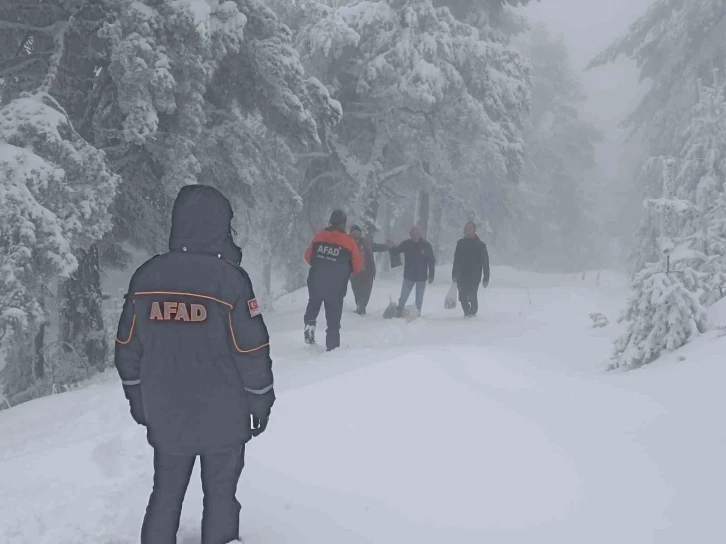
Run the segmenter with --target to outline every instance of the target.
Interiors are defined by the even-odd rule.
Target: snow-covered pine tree
[[[235,2],[203,2],[183,1],[137,2],[130,0],[112,0],[114,17],[105,23],[98,33],[104,47],[104,55],[96,79],[96,106],[90,113],[94,144],[107,151],[110,162],[123,179],[118,200],[114,204],[114,243],[107,252],[122,255],[120,243],[128,240],[151,254],[166,249],[169,213],[173,197],[180,186],[197,181],[201,167],[195,147],[206,125],[205,95],[208,85],[224,55],[240,49],[246,19]]]
[[[298,167],[300,156],[319,154],[332,128],[339,122],[342,115],[340,104],[331,98],[327,88],[317,79],[304,71],[290,31],[269,7],[259,0],[246,0],[238,5],[248,21],[240,52],[225,57],[207,92],[207,107],[210,120],[202,161],[204,179],[213,165],[216,172],[227,172],[211,179],[237,201],[240,221],[236,224],[241,236],[250,243],[244,249],[254,256],[266,290],[271,288],[273,270],[285,269],[292,289],[304,286],[304,264],[299,250],[309,242],[309,231],[301,226],[302,193],[307,185]]]
[[[610,368],[635,368],[653,362],[665,351],[671,352],[681,347],[707,328],[707,314],[696,293],[686,287],[673,271],[669,275],[665,270],[665,265],[662,261],[657,263],[651,263],[635,275],[631,287],[632,291],[627,304],[627,308],[620,319],[628,322],[627,331],[615,341],[615,348]]]
[[[32,1],[20,0],[10,5],[0,7],[0,27],[4,27],[0,56],[3,60],[0,72],[8,83],[2,100],[7,104],[22,93],[40,88],[57,101],[77,135],[86,140],[91,139],[90,122],[95,105],[97,75],[103,72],[104,61],[100,38],[95,34],[112,14],[112,2],[90,3],[81,1],[53,0],[44,3],[42,11],[35,8]],[[98,249],[95,242],[87,247],[73,247],[73,253],[78,262],[76,271],[58,284],[57,292],[53,297],[53,305],[47,309],[59,323],[59,338],[55,345],[62,345],[64,350],[59,352],[58,357],[72,356],[75,360],[84,359],[83,365],[91,364],[100,369],[106,361],[108,352],[103,332],[102,303]]]
[[[626,308],[619,320],[629,322],[626,331],[616,341],[610,368],[634,368],[650,363],[659,357],[663,351],[674,351],[707,329],[707,314],[699,299],[703,290],[702,276],[683,261],[671,262],[670,258],[679,241],[674,226],[676,218],[690,209],[689,203],[675,197],[674,179],[675,160],[668,158],[664,160],[663,177],[663,197],[645,202],[648,214],[658,213],[661,220],[660,236],[662,259],[657,262],[647,264],[645,268],[634,275]]]
[[[260,114],[246,114],[238,108],[227,112],[224,120],[220,120],[212,130],[208,130],[203,145],[209,150],[204,154],[202,175],[230,196],[235,210],[234,227],[239,232],[237,241],[246,253],[254,255],[255,271],[263,276],[256,289],[256,293],[265,309],[272,309],[272,289],[273,269],[285,269],[292,254],[296,256],[298,263],[290,263],[293,269],[300,268],[300,242],[294,231],[296,218],[302,207],[302,200],[298,191],[299,174],[295,168],[295,158],[286,139],[266,126]]]
[[[356,215],[372,226],[376,224],[381,194],[393,195],[413,201],[419,190],[432,191],[440,199],[442,193],[478,208],[481,201],[488,201],[495,213],[502,213],[501,198],[483,198],[506,192],[494,189],[520,177],[523,148],[519,133],[522,112],[526,111],[528,99],[528,64],[514,49],[483,37],[486,33],[455,19],[448,8],[435,8],[429,0],[382,0],[378,2],[337,2],[337,9],[320,2],[305,2],[298,14],[296,42],[306,66],[310,66],[341,103],[346,114],[329,141],[331,153],[312,164],[309,178],[317,182],[310,202],[326,201],[342,187],[347,188],[346,199],[355,205]],[[464,159],[454,156],[464,150],[469,152]],[[481,179],[486,171],[488,184],[482,187]],[[311,215],[323,215],[317,209]]]
[[[707,306],[721,298],[721,288],[726,285],[726,241],[723,237],[722,218],[724,214],[724,183],[726,179],[726,99],[724,92],[726,85],[719,79],[719,70],[713,70],[713,86],[706,86],[698,79],[698,103],[692,108],[691,122],[686,130],[682,162],[678,174],[678,194],[680,198],[689,200],[694,204],[693,212],[686,217],[681,227],[684,240],[680,251],[689,264],[704,274],[706,287],[701,301]]]
[[[640,71],[640,80],[649,80],[649,89],[637,107],[628,117],[625,124],[644,141],[647,156],[680,156],[683,144],[682,137],[690,122],[691,107],[698,100],[696,87],[693,83],[699,77],[709,79],[712,66],[724,66],[726,61],[726,4],[721,0],[684,1],[680,0],[655,0],[639,19],[634,22],[626,33],[591,61],[589,69],[615,61],[621,55],[634,59]],[[647,199],[659,194],[659,184],[652,183],[658,176],[639,175],[634,181],[638,191]],[[637,247],[634,252],[635,270],[639,270],[645,264]],[[641,232],[637,239],[645,242],[647,233]]]
[[[116,241],[130,241],[152,253],[165,250],[169,207],[180,185],[199,182],[218,186],[240,205],[236,209],[274,221],[274,214],[252,197],[251,183],[263,184],[265,179],[254,179],[265,151],[245,121],[233,126],[238,119],[262,119],[266,130],[281,136],[293,150],[318,145],[327,126],[335,124],[342,114],[338,103],[331,100],[326,88],[315,79],[306,77],[292,43],[289,29],[279,22],[274,12],[260,0],[237,0],[229,2],[187,2],[165,1],[150,5],[124,0],[119,16],[101,31],[111,51],[108,82],[96,115],[96,131],[122,177],[121,198],[116,202]],[[245,159],[244,154],[255,148],[256,158]],[[268,164],[265,171],[275,169]]]
[[[49,286],[68,277],[77,269],[78,261],[74,251],[87,250],[112,227],[108,211],[115,194],[118,180],[107,168],[104,155],[81,138],[75,131],[63,109],[50,95],[40,92],[34,95],[22,95],[0,110],[0,260],[0,308],[0,334],[2,338],[2,349],[10,350],[11,355],[3,372],[6,394],[14,405],[13,396],[43,381],[45,377],[44,352],[45,336],[51,319],[45,307]],[[102,342],[93,349],[104,350]]]
[[[661,256],[660,243],[660,215],[655,213],[643,213],[640,219],[640,223],[633,242],[630,247],[629,262],[629,269],[631,274],[638,272],[648,264],[659,260]],[[662,176],[663,166],[661,157],[650,157],[642,163],[637,182],[640,189],[639,193],[646,203],[650,200],[649,196],[662,192]],[[644,204],[643,212],[647,211],[648,207]],[[657,181],[658,189],[654,188]]]

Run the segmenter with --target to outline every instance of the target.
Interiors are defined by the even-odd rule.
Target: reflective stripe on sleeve
[[[129,386],[135,385],[139,385],[141,382],[140,378],[139,380],[122,380],[122,385]]]
[[[255,394],[260,395],[264,394],[268,392],[273,389],[274,384],[271,384],[263,389],[257,390],[246,388],[245,389],[246,392]]]

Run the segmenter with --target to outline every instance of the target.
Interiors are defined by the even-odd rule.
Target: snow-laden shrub
[[[634,368],[653,362],[665,351],[672,352],[679,348],[707,329],[707,313],[699,300],[698,277],[690,271],[665,273],[659,265],[651,265],[634,275],[632,290],[627,307],[619,321],[628,321],[627,331],[616,341],[610,369],[623,367]]]

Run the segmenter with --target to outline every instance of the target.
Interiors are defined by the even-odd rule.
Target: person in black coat
[[[426,285],[433,283],[435,274],[435,257],[431,244],[423,238],[421,228],[415,225],[410,232],[410,238],[397,246],[389,244],[391,257],[403,254],[405,259],[402,289],[397,311],[400,318],[411,293],[415,286],[416,292],[416,304],[419,314],[421,314]]]
[[[185,494],[197,456],[201,457],[201,473],[204,501],[201,541],[205,544],[224,544],[239,538],[240,504],[234,496],[244,463],[245,443],[265,430],[275,398],[269,336],[249,276],[240,266],[242,251],[233,242],[231,224],[233,212],[229,201],[215,188],[202,185],[183,186],[173,205],[169,251],[146,262],[133,274],[118,325],[115,352],[115,365],[134,420],[146,428],[148,442],[154,449],[154,482],[141,532],[141,544],[174,544]]]
[[[466,224],[464,231],[464,238],[458,241],[455,252],[452,274],[453,281],[457,283],[460,303],[466,317],[476,317],[478,310],[478,290],[480,282],[485,289],[488,285],[490,276],[489,258],[486,244],[476,235],[476,226],[471,222]]]
[[[381,252],[385,252],[389,250],[387,245],[373,242],[368,236],[363,236],[361,228],[357,225],[353,225],[350,229],[350,235],[357,242],[363,257],[363,268],[360,273],[351,277],[351,284],[355,299],[356,305],[356,312],[360,315],[365,315],[367,306],[371,295],[374,281],[376,274],[376,266],[374,253]]]

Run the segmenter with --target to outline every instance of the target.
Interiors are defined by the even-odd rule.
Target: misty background
[[[648,82],[639,82],[639,72],[634,61],[623,55],[610,64],[586,71],[587,66],[595,56],[617,38],[626,33],[629,27],[645,10],[652,2],[648,0],[614,0],[605,3],[571,0],[559,0],[555,2],[539,2],[531,4],[525,8],[531,20],[545,25],[553,34],[561,36],[568,49],[573,66],[581,78],[588,98],[580,109],[583,116],[603,131],[604,140],[596,145],[597,172],[612,189],[613,198],[620,198],[621,207],[617,216],[608,223],[614,236],[624,245],[638,223],[641,204],[637,198],[633,199],[634,190],[631,178],[636,164],[643,151],[642,145],[638,137],[622,126],[623,121],[636,108],[648,87]]]

